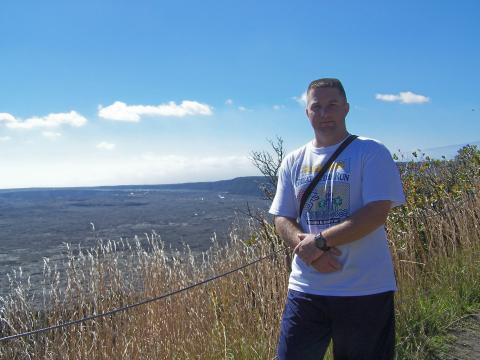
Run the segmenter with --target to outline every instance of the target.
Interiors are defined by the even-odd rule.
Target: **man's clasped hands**
[[[341,251],[335,247],[331,247],[329,251],[321,251],[315,244],[315,234],[299,233],[298,236],[300,243],[295,247],[294,252],[298,256],[308,265],[323,273],[328,273],[337,271],[341,269],[341,265],[337,258],[337,256],[341,255]]]

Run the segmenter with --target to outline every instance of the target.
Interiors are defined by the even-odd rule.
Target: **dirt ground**
[[[434,357],[435,359],[444,360],[476,360],[480,359],[480,314],[472,315],[455,325],[450,333],[452,337],[452,343],[450,344],[445,352]]]

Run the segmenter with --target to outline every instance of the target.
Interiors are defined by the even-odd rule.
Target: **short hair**
[[[324,88],[334,88],[338,89],[341,95],[343,96],[346,101],[347,99],[346,94],[344,88],[342,84],[339,79],[333,78],[320,78],[322,79],[313,80],[309,85],[307,91],[307,96],[311,89]]]

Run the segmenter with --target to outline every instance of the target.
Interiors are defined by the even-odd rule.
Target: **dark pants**
[[[277,356],[279,360],[299,360],[322,359],[331,340],[333,340],[334,359],[339,360],[347,359],[386,360],[394,359],[395,335],[394,304],[394,292],[388,292],[364,296],[322,296],[303,293],[297,291],[289,290],[281,325]]]

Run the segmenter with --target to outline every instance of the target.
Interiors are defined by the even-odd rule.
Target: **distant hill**
[[[463,147],[467,145],[474,145],[480,148],[480,141],[474,141],[474,142],[452,145],[445,146],[426,149],[421,152],[423,152],[430,157],[439,159],[443,156],[448,159],[452,159],[457,155],[459,150]]]
[[[240,177],[228,180],[224,180],[209,182],[199,182],[172,184],[146,185],[126,185],[110,186],[88,187],[54,188],[38,188],[16,189],[0,190],[0,194],[4,195],[9,194],[13,196],[14,194],[23,193],[22,197],[26,195],[25,192],[28,192],[29,198],[38,198],[49,197],[48,192],[54,191],[57,196],[62,195],[71,196],[74,191],[76,196],[91,196],[93,192],[104,190],[138,190],[142,189],[146,190],[150,189],[167,190],[211,191],[221,193],[227,193],[240,195],[263,196],[259,186],[268,182],[266,178],[261,176],[252,176],[248,177]]]
[[[212,191],[222,193],[227,193],[245,195],[261,196],[262,194],[259,185],[267,183],[267,178],[260,176],[251,176],[249,177],[240,177],[228,180],[224,180],[209,182],[197,182],[173,184],[149,185],[120,186],[108,187],[100,187],[103,188],[111,188],[120,189],[124,188],[133,189],[139,188],[146,189],[184,190],[197,190]]]

